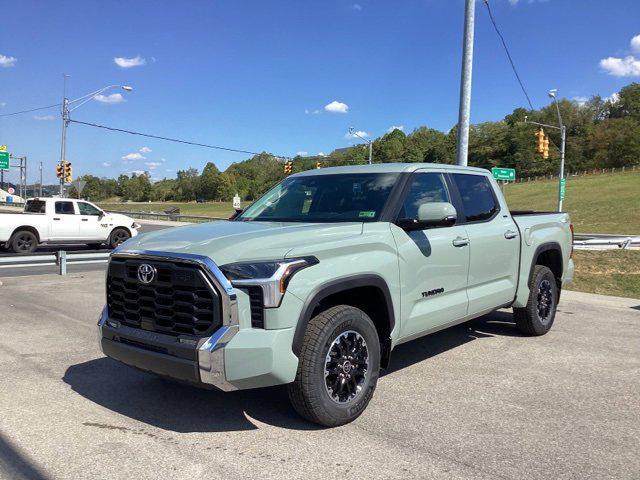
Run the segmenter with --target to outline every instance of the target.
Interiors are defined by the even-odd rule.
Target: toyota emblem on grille
[[[144,284],[150,284],[155,278],[157,273],[156,268],[151,265],[147,264],[141,264],[138,268],[137,272],[137,276],[140,282]]]

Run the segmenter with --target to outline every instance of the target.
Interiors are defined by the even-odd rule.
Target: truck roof
[[[332,174],[367,173],[391,173],[412,172],[419,169],[425,169],[443,171],[472,172],[487,174],[489,170],[473,167],[465,167],[456,165],[427,163],[381,163],[377,164],[330,167],[308,170],[290,176],[306,176]]]

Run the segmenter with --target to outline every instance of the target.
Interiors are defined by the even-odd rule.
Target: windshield
[[[331,174],[295,177],[286,179],[265,194],[236,219],[240,221],[321,222],[370,222],[378,219],[392,188],[398,177],[399,173],[363,173],[361,174]]]

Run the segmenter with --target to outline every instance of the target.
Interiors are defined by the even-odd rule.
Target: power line
[[[3,114],[0,114],[0,117],[3,117],[10,116],[38,111],[60,106],[63,104],[59,103],[51,105],[42,107],[40,107],[26,110],[15,112]]]
[[[484,0],[484,4],[486,5],[489,16],[494,28],[500,39],[517,80],[526,98],[531,110],[534,110],[531,100],[519,75],[515,65],[504,38],[497,25],[490,6],[488,0]]]
[[[239,153],[243,153],[253,155],[259,155],[265,152],[256,152],[245,150],[200,143],[190,141],[155,135],[107,126],[103,125],[70,119],[70,122],[83,125],[124,133],[167,141],[184,144],[232,152]],[[285,158],[281,156],[273,155],[274,157]]]

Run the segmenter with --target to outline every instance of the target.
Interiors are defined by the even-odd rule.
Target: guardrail
[[[185,215],[177,213],[152,212],[130,211],[124,211],[107,209],[108,212],[121,214],[140,219],[150,219],[174,221],[182,221],[195,223],[219,220],[228,220],[228,217],[215,217],[191,215]]]
[[[61,250],[54,253],[6,256],[0,257],[0,269],[13,268],[20,268],[38,266],[58,266],[58,273],[61,275],[67,275],[67,265],[78,265],[83,264],[106,263],[111,252],[107,251],[103,252],[68,252]]]

